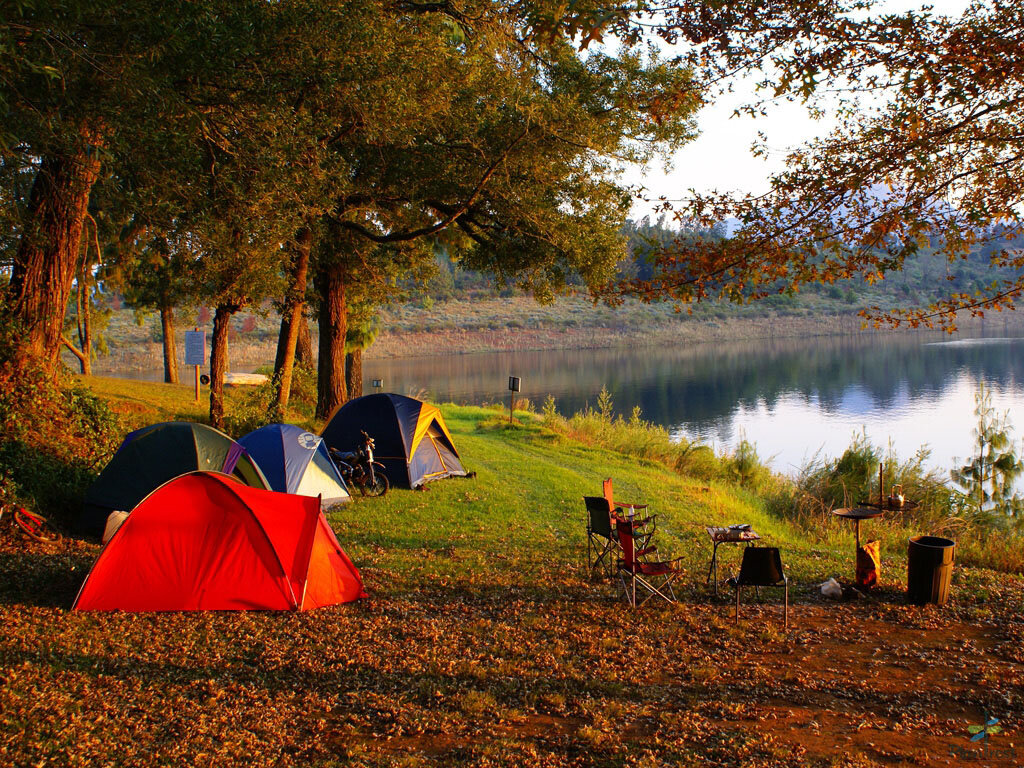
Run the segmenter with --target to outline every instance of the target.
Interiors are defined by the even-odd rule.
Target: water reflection
[[[795,466],[820,449],[827,455],[837,455],[849,442],[852,432],[865,427],[874,442],[885,445],[890,439],[902,457],[908,457],[924,443],[933,448],[933,463],[946,467],[969,450],[973,420],[973,391],[979,378],[991,387],[997,409],[1024,413],[1024,338],[950,339],[941,335],[920,334],[761,340],[710,345],[593,350],[563,350],[366,361],[365,379],[383,378],[388,391],[419,393],[436,400],[469,403],[494,402],[507,397],[507,375],[523,377],[523,395],[539,405],[548,394],[555,396],[559,412],[571,413],[595,402],[602,385],[608,388],[619,411],[627,413],[638,404],[646,417],[680,435],[700,438],[722,448],[732,447],[743,433],[780,469]]]

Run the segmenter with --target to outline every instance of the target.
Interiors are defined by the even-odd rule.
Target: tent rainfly
[[[174,478],[149,495],[131,513],[99,555],[78,594],[72,609],[106,611],[281,610],[307,610],[366,597],[359,573],[337,541],[322,512],[318,498],[286,494],[248,487],[233,477],[215,472],[194,472]]]
[[[413,398],[391,393],[379,393],[356,398],[342,405],[333,413],[322,432],[322,437],[329,447],[344,451],[353,449],[362,443],[362,430],[375,439],[375,459],[383,464],[392,487],[416,488],[427,482],[446,477],[467,475],[441,413],[437,407]]]
[[[165,422],[145,427],[128,434],[117,451],[86,493],[79,526],[85,533],[100,536],[103,532],[109,514],[115,510],[130,511],[146,496],[172,478],[195,470],[217,471],[234,475],[249,486],[270,489],[269,484],[259,468],[240,445],[222,432],[206,425],[187,422]]]
[[[295,425],[281,424],[272,424],[254,431],[239,439],[239,443],[260,468],[274,491],[310,496],[320,496],[324,508],[351,500],[344,482],[331,459],[322,438],[310,433]]]

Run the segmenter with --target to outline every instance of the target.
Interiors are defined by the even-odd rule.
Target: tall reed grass
[[[722,461],[708,446],[683,439],[673,440],[665,428],[644,420],[640,407],[634,407],[628,418],[614,416],[612,399],[606,389],[602,388],[596,410],[589,407],[569,417],[558,414],[554,398],[549,396],[544,404],[542,413],[545,425],[559,433],[587,444],[603,447],[630,456],[663,464],[683,474],[707,480],[721,477],[723,470]]]
[[[558,413],[554,398],[548,396],[541,414],[545,425],[557,433],[588,444],[667,466],[680,474],[741,487],[759,497],[770,514],[790,520],[828,540],[843,531],[843,523],[832,514],[835,509],[880,500],[879,471],[881,467],[881,493],[887,496],[897,484],[913,504],[871,522],[870,535],[881,537],[891,555],[905,549],[908,537],[921,534],[942,535],[956,539],[958,563],[1024,574],[1024,527],[1019,519],[981,515],[940,471],[928,465],[929,451],[922,447],[910,459],[900,460],[891,445],[883,449],[871,443],[864,433],[854,434],[848,448],[838,458],[814,457],[791,478],[772,471],[758,454],[754,444],[742,438],[732,452],[717,456],[709,446],[682,438],[674,439],[666,429],[643,419],[641,410],[636,406],[628,417],[615,416],[611,396],[603,388],[596,405],[566,417]]]

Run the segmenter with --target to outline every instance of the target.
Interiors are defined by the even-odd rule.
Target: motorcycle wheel
[[[389,482],[387,477],[382,470],[375,467],[374,475],[376,483],[370,483],[367,476],[367,483],[360,488],[365,495],[375,497],[380,497],[385,495],[389,488]]]

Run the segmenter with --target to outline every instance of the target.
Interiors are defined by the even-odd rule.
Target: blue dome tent
[[[330,458],[323,439],[294,425],[284,424],[271,424],[247,434],[238,441],[261,469],[273,491],[309,496],[320,496],[322,506],[327,507],[351,500],[344,482]]]

